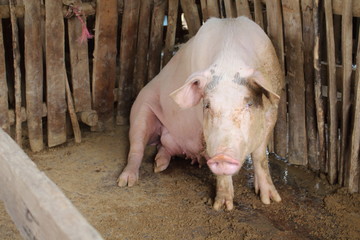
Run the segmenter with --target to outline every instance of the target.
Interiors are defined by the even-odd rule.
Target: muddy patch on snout
[[[106,240],[126,239],[249,239],[359,239],[360,211],[360,194],[348,194],[345,189],[328,185],[324,176],[318,176],[304,168],[291,166],[270,156],[270,169],[274,184],[282,198],[281,203],[262,204],[258,196],[254,194],[253,169],[252,164],[248,159],[239,173],[234,178],[234,211],[214,211],[212,207],[215,191],[216,179],[206,165],[200,168],[198,164],[191,165],[189,160],[178,158],[172,160],[167,170],[156,175],[153,171],[154,147],[149,147],[140,169],[140,183],[131,188],[117,188],[116,180],[126,162],[128,127],[117,127],[113,134],[84,132],[82,144],[69,144],[34,154],[28,153],[36,164],[62,189],[65,194],[86,218],[100,233]],[[1,204],[0,209],[0,238],[6,240],[22,239]]]

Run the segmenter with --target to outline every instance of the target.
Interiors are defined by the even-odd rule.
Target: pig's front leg
[[[276,202],[280,202],[281,198],[276,189],[272,181],[269,170],[268,164],[268,160],[266,154],[266,147],[265,142],[261,147],[252,153],[252,157],[254,165],[255,175],[255,193],[258,194],[260,190],[260,195],[261,201],[265,204],[270,204],[271,200],[272,200]]]
[[[217,178],[216,189],[216,195],[213,207],[214,207],[215,210],[220,210],[224,205],[226,210],[232,210],[233,208],[234,189],[233,188],[232,176],[230,175],[219,175],[215,178]]]

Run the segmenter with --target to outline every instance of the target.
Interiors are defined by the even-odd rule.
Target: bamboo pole
[[[284,18],[284,27],[286,51],[287,69],[286,77],[287,77],[289,97],[288,101],[289,117],[289,163],[300,165],[305,165],[308,163],[307,154],[307,138],[306,131],[305,108],[305,94],[304,63],[304,58],[302,48],[303,43],[302,34],[302,28],[300,8],[300,0],[282,0],[282,6]]]
[[[185,17],[188,27],[190,37],[194,36],[197,32],[201,25],[200,23],[200,19],[197,7],[195,0],[180,0],[181,5],[184,12]]]
[[[304,62],[305,90],[305,94],[306,98],[305,101],[306,123],[306,127],[308,143],[308,156],[309,168],[315,171],[319,170],[320,167],[317,155],[317,145],[316,118],[315,104],[314,81],[314,70],[313,66],[314,58],[313,60],[314,38],[313,7],[314,0],[301,0],[301,8],[303,24],[303,42]]]
[[[164,51],[163,62],[163,66],[165,66],[170,60],[173,55],[174,48],[175,42],[176,32],[177,20],[178,12],[179,0],[169,0],[168,13],[168,23],[166,35]]]
[[[251,12],[250,14],[250,9],[249,5],[248,0],[235,0],[237,13],[237,16],[245,16],[249,18],[250,19],[252,19]]]
[[[268,28],[267,32],[274,45],[279,61],[283,71],[285,70],[284,53],[283,26],[282,21],[281,3],[280,0],[270,0],[266,2],[266,7],[268,12],[267,16]],[[275,126],[274,133],[274,151],[280,156],[284,158],[287,156],[288,143],[287,140],[288,131],[287,120],[287,102],[286,85],[285,85],[280,97],[281,97],[278,108],[278,117],[277,122]]]
[[[319,168],[321,172],[326,172],[326,168],[325,163],[326,161],[325,134],[324,105],[322,99],[321,88],[322,86],[321,81],[321,77],[320,50],[321,52],[320,43],[320,37],[319,14],[319,0],[315,0],[313,9],[314,35],[314,61],[314,91],[315,95],[316,117],[317,121],[318,141],[318,154]]]
[[[136,48],[138,28],[139,18],[140,4],[140,0],[124,0],[124,13],[122,19],[121,33],[120,52],[120,74],[119,79],[118,100],[116,122],[119,125],[123,125],[128,123],[128,118],[130,111],[131,104],[133,96],[133,90],[131,87],[131,82],[133,77],[135,62]]]
[[[327,50],[328,62],[328,100],[329,116],[328,120],[329,138],[329,148],[328,153],[329,157],[328,166],[328,179],[331,184],[335,183],[337,179],[337,128],[338,130],[337,121],[337,101],[336,78],[335,53],[334,33],[333,22],[333,16],[332,9],[331,0],[324,0],[326,26]]]
[[[162,48],[163,30],[163,24],[167,2],[166,0],[154,0],[154,7],[152,19],[151,24],[150,45],[149,50],[149,56],[148,79],[149,81],[155,77],[159,73],[161,65],[161,52]]]
[[[10,133],[10,127],[8,115],[8,90],[6,78],[5,56],[4,42],[3,40],[2,21],[0,21],[0,128],[2,128],[5,132]]]
[[[350,153],[349,164],[349,176],[348,180],[349,190],[350,193],[359,192],[359,183],[360,181],[359,176],[360,174],[359,163],[360,129],[360,66],[360,32],[359,30],[357,49],[356,61],[357,67],[355,77],[354,106],[354,110],[353,123],[351,131]]]
[[[263,16],[262,5],[261,0],[254,0],[254,3],[255,21],[263,30],[264,28],[264,23]]]
[[[347,0],[343,2],[342,21],[342,26],[341,37],[343,69],[342,74],[342,104],[341,127],[341,146],[339,160],[339,173],[338,180],[339,184],[343,185],[347,175],[345,170],[349,164],[346,160],[348,155],[349,149],[348,147],[350,138],[348,138],[349,129],[348,125],[350,108],[351,103],[350,90],[351,86],[352,64],[352,51],[353,37],[352,30],[353,32],[352,15],[352,0]]]
[[[76,143],[80,143],[81,141],[81,132],[77,117],[75,110],[74,104],[70,88],[69,83],[67,77],[65,81],[65,83],[67,100],[68,110],[70,117],[74,134],[75,141]]]
[[[134,83],[134,97],[138,96],[137,95],[147,82],[147,78],[148,56],[149,42],[150,30],[151,12],[151,8],[153,0],[145,0],[141,1],[139,21],[139,25],[137,41],[137,48],[136,59]]]
[[[15,102],[16,124],[16,134],[15,138],[17,143],[21,148],[22,144],[22,134],[21,113],[21,106],[22,102],[21,95],[21,82],[20,59],[20,55],[18,35],[18,30],[17,21],[15,13],[15,2],[14,0],[10,0],[9,2],[11,19],[12,33],[12,42],[14,65],[15,90]]]

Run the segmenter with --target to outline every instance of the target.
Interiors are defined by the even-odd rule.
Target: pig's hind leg
[[[151,109],[147,105],[143,105],[138,111],[133,112],[130,121],[130,128],[129,132],[130,148],[129,152],[126,166],[120,175],[118,179],[118,185],[121,187],[127,186],[131,187],[138,181],[139,175],[139,168],[143,158],[145,148],[147,144],[153,142],[158,138],[161,125],[159,121]]]

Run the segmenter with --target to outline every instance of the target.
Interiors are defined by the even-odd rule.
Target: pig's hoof
[[[170,155],[166,156],[161,156],[163,155],[158,154],[155,159],[154,168],[154,172],[156,173],[166,170],[169,165],[171,156]]]
[[[134,173],[135,172],[123,171],[120,175],[117,181],[118,182],[118,186],[121,187],[129,186],[130,187],[134,185],[135,185],[138,180],[138,172]]]
[[[229,211],[233,209],[233,198],[229,196],[230,197],[224,196],[217,196],[215,199],[215,201],[213,207],[216,211],[220,210],[224,207],[226,208],[224,209]]]
[[[255,193],[256,191],[257,195],[260,189],[260,196],[262,203],[266,204],[270,204],[271,200],[272,200],[276,202],[280,202],[281,200],[281,198],[279,194],[273,184],[268,184],[267,186],[263,186],[259,188],[255,188]]]

